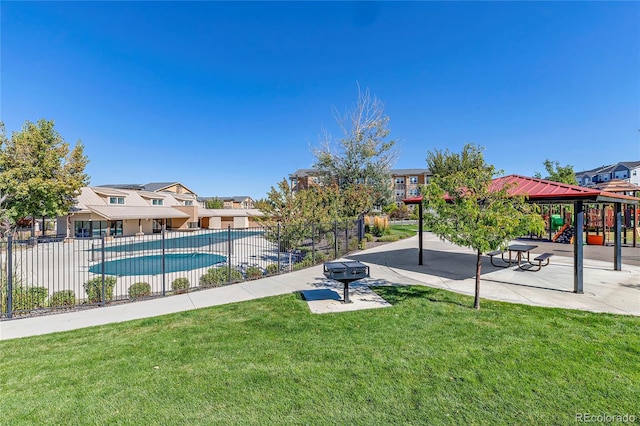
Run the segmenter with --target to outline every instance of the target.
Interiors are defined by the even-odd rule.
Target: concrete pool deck
[[[481,289],[481,298],[530,305],[640,316],[640,266],[623,264],[622,271],[614,271],[611,262],[589,259],[584,260],[584,294],[573,294],[573,261],[571,257],[553,256],[550,265],[537,272],[527,272],[512,268],[496,268],[491,266],[488,257],[483,258]],[[155,316],[295,292],[332,289],[335,283],[324,278],[321,264],[307,269],[228,286],[139,302],[118,304],[105,307],[52,315],[0,321],[0,340],[38,335]],[[367,285],[426,285],[470,295],[474,295],[475,253],[471,250],[440,241],[431,233],[424,233],[424,266],[417,265],[418,251],[417,236],[354,253],[346,257],[369,265],[371,278],[360,281]],[[335,296],[327,291],[326,304],[336,303]]]

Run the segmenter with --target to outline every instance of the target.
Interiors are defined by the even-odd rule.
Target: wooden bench
[[[511,265],[505,261],[503,256],[506,251],[504,250],[497,250],[486,253],[490,258],[490,260],[491,264],[495,267],[507,267]],[[502,260],[506,265],[496,265],[493,260],[493,257],[499,255],[500,255]]]
[[[522,269],[529,271],[537,272],[538,271],[549,264],[549,260],[552,255],[553,257],[553,253],[544,253],[540,255],[539,255],[533,259],[533,260],[538,262],[537,266],[532,263],[532,267],[527,269],[521,268]],[[541,262],[545,261],[545,263],[544,264]]]

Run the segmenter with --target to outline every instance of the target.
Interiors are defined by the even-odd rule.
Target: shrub
[[[6,273],[4,274],[0,274],[0,306],[2,310],[2,313],[6,313],[8,309],[8,281]],[[14,290],[22,286],[22,281],[20,277],[14,273],[12,279],[12,287]]]
[[[48,290],[44,287],[21,287],[13,288],[12,297],[12,310],[18,311],[19,310],[28,310],[45,306],[45,302],[48,295]]]
[[[145,282],[136,282],[130,286],[128,291],[129,293],[129,297],[133,299],[143,297],[147,297],[151,295],[151,287],[149,283]]]
[[[398,235],[384,235],[386,236],[382,236],[377,240],[380,242],[395,242],[400,240],[398,239],[400,239]]]
[[[87,294],[89,303],[98,303],[102,302],[102,280],[101,276],[96,276],[86,282],[83,286]],[[105,280],[105,295],[106,301],[112,300],[113,294],[113,289],[116,282],[116,278],[111,276],[106,276],[104,282]]]
[[[63,291],[54,292],[50,299],[50,306],[53,307],[71,306],[75,305],[76,301],[75,294],[73,290],[61,290]]]
[[[326,261],[327,257],[326,253],[322,251],[316,251],[315,254],[315,261],[316,263],[320,263]]]
[[[409,216],[409,211],[408,207],[404,204],[402,204],[402,205],[393,210],[389,215],[392,219],[401,219],[399,220],[407,219]]]
[[[270,275],[277,274],[278,272],[278,266],[276,263],[272,263],[272,264],[267,265],[266,270],[267,274]]]
[[[313,264],[311,260],[311,258],[306,258],[308,259],[305,259],[300,262],[294,264],[293,266],[293,270],[299,270],[312,266]]]
[[[373,224],[371,228],[371,232],[375,237],[380,237],[386,233],[389,227],[389,223],[387,217],[382,217],[376,216],[373,220]]]
[[[262,269],[256,266],[250,266],[246,268],[245,273],[247,278],[251,279],[258,278],[263,276],[263,272]]]
[[[206,273],[201,276],[199,280],[200,286],[205,287],[218,287],[227,283],[229,280],[228,268],[225,267],[221,268],[215,268],[209,269]],[[238,271],[232,268],[231,273],[231,281],[242,281],[243,279],[242,274]]]
[[[373,242],[374,240],[374,236],[370,233],[365,233],[364,237],[367,242]]]
[[[190,286],[190,283],[187,277],[181,277],[173,280],[171,286],[172,290],[176,293],[183,293],[187,291]]]
[[[359,246],[358,245],[358,240],[356,239],[350,239],[348,245],[348,249],[350,252],[353,251],[357,250]]]

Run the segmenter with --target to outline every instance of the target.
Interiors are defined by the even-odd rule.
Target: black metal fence
[[[67,240],[61,239],[39,239],[19,240],[9,237],[0,242],[0,319],[7,319],[56,311],[106,305],[215,287],[292,271],[334,259],[357,249],[362,241],[364,225],[362,220],[347,220],[330,223],[265,227],[241,229],[203,230],[188,232],[163,231],[159,234],[110,238],[106,237]]]

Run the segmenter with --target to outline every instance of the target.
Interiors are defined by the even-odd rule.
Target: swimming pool
[[[164,239],[164,245],[165,249],[195,249],[221,243],[227,242],[229,238],[233,241],[242,238],[258,235],[263,233],[263,231],[251,230],[233,230],[229,231],[222,231],[191,235]],[[115,240],[114,244],[103,248],[107,252],[125,252],[140,251],[161,250],[163,241],[160,234],[152,235],[150,240],[138,242],[127,242],[123,243]],[[94,247],[93,252],[99,252],[102,248]]]
[[[134,257],[104,262],[105,275],[124,276],[151,275],[157,275],[162,273],[162,255],[149,255],[151,256]],[[197,253],[183,253],[179,254],[165,254],[165,271],[166,273],[190,270],[207,267],[222,262],[226,262],[226,257],[217,254]],[[97,263],[89,268],[89,272],[96,274],[102,274],[102,263]]]

